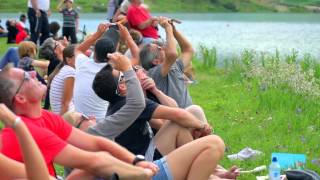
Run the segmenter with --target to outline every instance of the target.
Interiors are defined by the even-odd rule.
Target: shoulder
[[[183,70],[184,69],[184,65],[182,59],[178,58],[180,59],[177,59],[175,63],[179,68]]]
[[[68,65],[64,65],[62,69],[64,73],[69,74],[74,74],[75,73],[75,69],[72,67]]]

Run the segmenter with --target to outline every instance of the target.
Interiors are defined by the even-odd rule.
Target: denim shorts
[[[167,157],[164,157],[160,159],[153,162],[154,163],[158,166],[160,170],[159,169],[159,173],[155,175],[152,179],[153,180],[173,180],[173,177],[167,163],[166,158]]]

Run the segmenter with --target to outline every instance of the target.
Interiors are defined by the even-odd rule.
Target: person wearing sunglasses
[[[7,106],[0,102],[0,121],[7,127],[6,131],[12,131],[18,137],[19,143],[21,147],[24,160],[24,164],[20,163],[8,158],[1,154],[0,155],[0,171],[2,172],[0,175],[0,179],[18,179],[27,177],[30,180],[44,180],[55,179],[50,176],[45,164],[44,158],[41,155],[41,153],[37,146],[28,129],[24,122],[17,116],[8,109]],[[37,171],[33,170],[37,169]]]
[[[46,86],[37,81],[33,73],[29,73],[17,68],[5,68],[0,73],[0,103],[3,103],[7,106],[16,114],[21,117],[21,119],[27,126],[30,132],[34,138],[43,156],[50,175],[55,177],[56,173],[53,164],[54,163],[69,167],[78,168],[91,173],[98,177],[110,178],[115,171],[119,176],[119,178],[130,179],[148,179],[159,171],[157,166],[151,163],[141,160],[121,146],[107,139],[95,136],[85,133],[78,129],[71,126],[59,116],[51,112],[41,109],[41,101],[46,91]],[[1,135],[1,140],[2,144],[1,153],[6,156],[19,162],[23,162],[24,160],[14,133],[6,128],[4,128]],[[139,112],[143,109],[140,105]]]
[[[207,180],[217,165],[218,161],[223,157],[224,149],[224,144],[221,138],[215,135],[210,135],[197,139],[193,141],[189,128],[195,129],[200,131],[207,126],[199,121],[196,117],[186,110],[175,107],[170,107],[158,104],[146,98],[146,105],[142,113],[136,118],[130,114],[126,114],[126,116],[113,119],[114,123],[106,121],[112,117],[116,117],[119,112],[124,108],[128,97],[125,96],[131,91],[123,82],[127,81],[126,77],[122,78],[122,74],[110,67],[106,67],[98,72],[93,82],[93,89],[98,96],[110,103],[108,109],[105,121],[96,123],[96,125],[89,127],[88,132],[92,134],[102,136],[109,139],[115,138],[109,135],[111,130],[113,134],[117,134],[115,141],[126,148],[134,154],[146,155],[144,158],[155,163],[160,169],[159,174],[153,177],[153,180],[186,179],[192,179]],[[149,124],[153,118],[158,119],[168,119],[168,122],[160,128],[158,133],[153,137]],[[123,118],[131,117],[127,120]],[[199,162],[194,160],[199,158]]]
[[[184,74],[185,70],[191,66],[191,62],[194,52],[191,44],[175,27],[172,23],[170,25],[170,20],[166,18],[160,18],[160,25],[165,29],[166,35],[166,42],[165,46],[160,46],[156,43],[152,43],[144,46],[140,52],[140,61],[143,68],[147,70],[149,75],[155,82],[158,88],[167,95],[173,98],[177,102],[179,107],[185,108],[193,104],[192,99],[187,88],[187,85],[185,81],[185,76]],[[181,53],[179,57],[176,46],[176,39],[181,49]]]

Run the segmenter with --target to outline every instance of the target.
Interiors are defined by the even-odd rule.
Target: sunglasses
[[[90,120],[89,117],[84,114],[81,114],[81,119],[77,125],[76,124],[76,128],[80,128],[81,124],[85,121],[89,121]]]
[[[117,82],[116,96],[117,95],[121,96],[120,95],[119,84],[123,81],[124,77],[123,73],[119,71],[119,76]]]
[[[28,72],[24,71],[24,75],[23,73],[24,76],[15,93],[13,97],[12,98],[12,105],[14,102],[14,97],[18,94],[21,89],[23,84],[24,84],[25,81],[30,81],[28,80],[32,79],[32,75],[30,74],[34,73],[34,71],[30,71]]]

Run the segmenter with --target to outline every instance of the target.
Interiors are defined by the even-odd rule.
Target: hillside
[[[320,0],[145,0],[145,3],[149,5],[153,13],[154,12],[320,12]],[[81,12],[106,12],[107,0],[75,0],[75,4],[81,9]],[[26,0],[1,0],[0,12],[22,12],[26,11]],[[51,7],[54,12],[58,0],[51,0]]]

